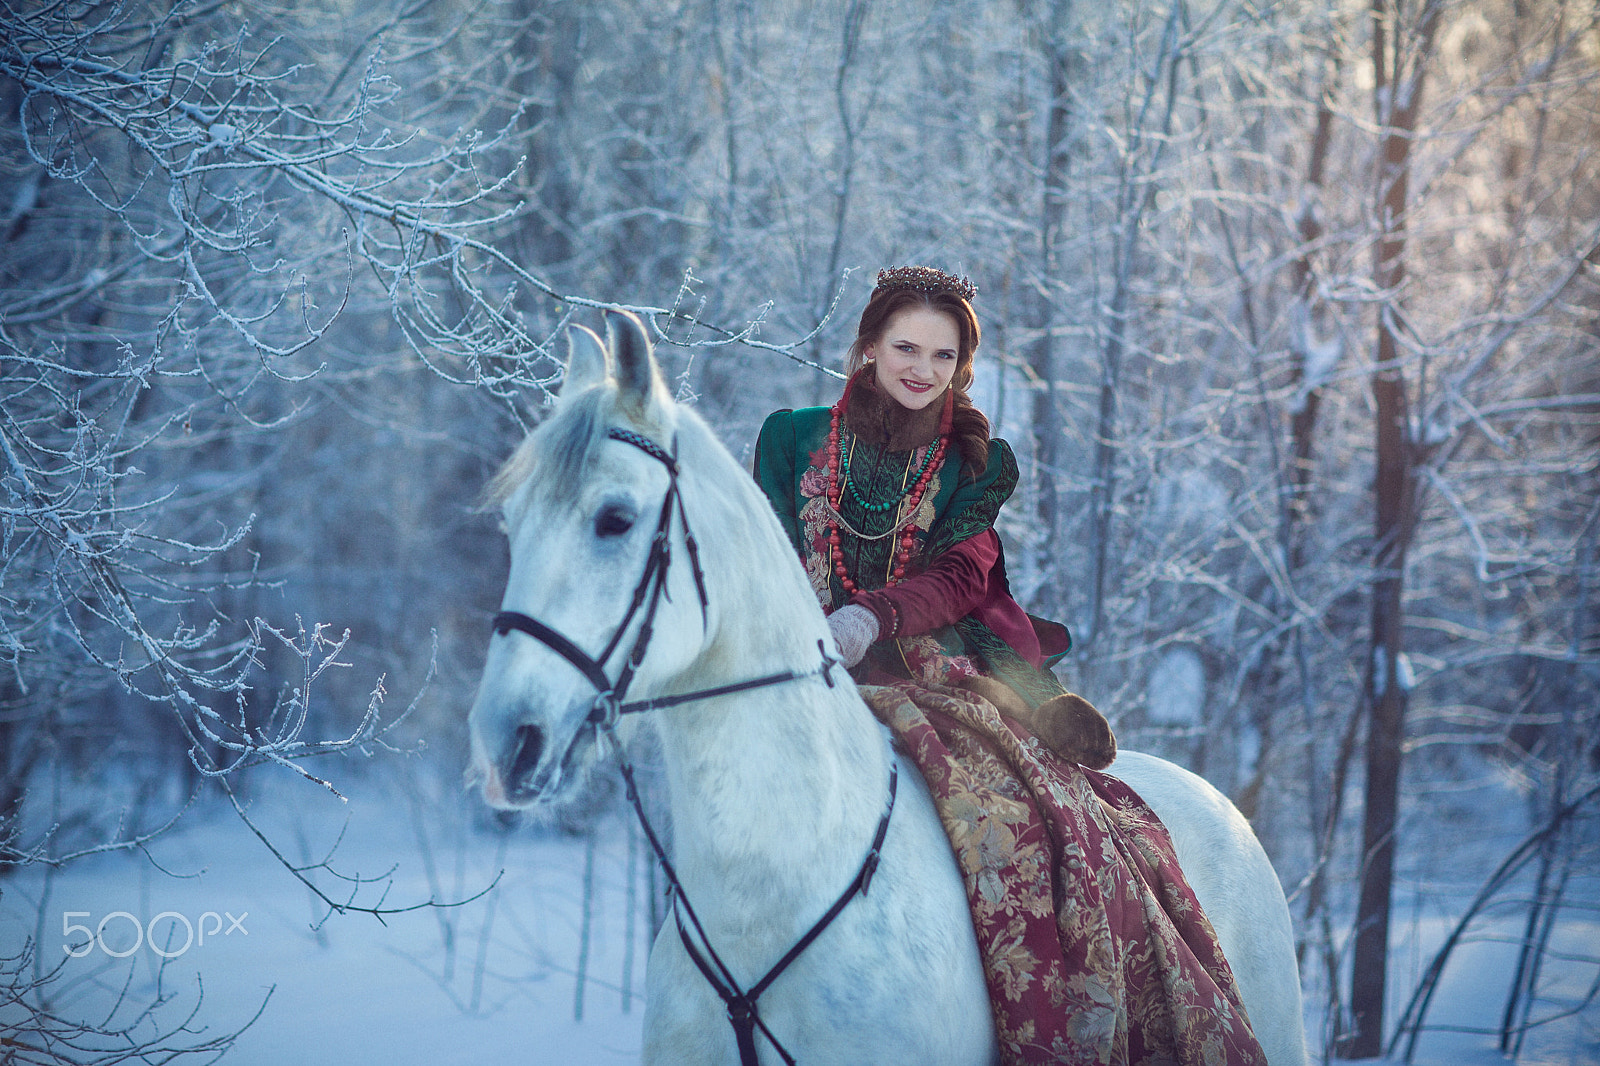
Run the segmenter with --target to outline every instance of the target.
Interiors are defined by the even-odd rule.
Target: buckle
[[[587,721],[603,730],[609,730],[615,726],[620,717],[620,703],[613,691],[606,691],[597,695],[587,716]]]

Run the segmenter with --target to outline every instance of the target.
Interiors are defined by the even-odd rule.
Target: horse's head
[[[570,798],[599,755],[596,698],[600,685],[628,676],[630,695],[649,694],[693,664],[707,640],[706,619],[692,561],[686,557],[674,452],[680,421],[699,422],[677,408],[666,391],[643,324],[631,316],[610,316],[606,342],[584,328],[571,331],[568,369],[556,412],[532,433],[497,475],[489,491],[501,510],[512,557],[509,578],[470,722],[473,759],[469,776],[481,783],[486,801],[497,807],[550,807]],[[663,525],[672,560],[663,570],[657,547]],[[645,624],[652,626],[646,644],[638,636]]]

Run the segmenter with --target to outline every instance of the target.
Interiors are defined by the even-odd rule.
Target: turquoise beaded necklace
[[[915,474],[906,480],[905,489],[896,498],[880,503],[871,503],[864,498],[854,484],[850,476],[850,466],[853,455],[856,439],[852,433],[851,445],[846,454],[844,476],[844,484],[857,504],[870,513],[882,513],[898,507],[906,497],[927,469],[935,454],[939,441],[937,437],[928,445],[920,465]]]

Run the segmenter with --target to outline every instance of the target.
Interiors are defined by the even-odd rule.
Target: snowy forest
[[[1600,6],[1595,0],[940,0],[319,0],[5,0],[0,27],[0,1062],[284,1061],[229,1053],[254,1010],[220,1016],[139,954],[107,951],[84,978],[61,917],[74,878],[137,876],[161,912],[169,844],[205,839],[211,878],[248,853],[259,889],[298,899],[307,983],[324,939],[417,909],[447,956],[443,1013],[483,1014],[468,932],[513,906],[497,871],[549,857],[583,897],[573,955],[546,961],[569,980],[543,1011],[583,1017],[596,855],[627,841],[624,1011],[640,992],[631,939],[660,916],[657,890],[610,784],[558,827],[508,825],[461,791],[466,719],[506,574],[506,550],[482,488],[559,390],[567,327],[627,308],[649,323],[671,386],[745,463],[767,412],[833,401],[857,316],[879,268],[921,262],[971,276],[984,332],[973,395],[1023,467],[1000,524],[1016,599],[1075,634],[1059,676],[1107,713],[1122,745],[1166,756],[1209,778],[1249,816],[1291,897],[1314,1057],[1428,1061],[1429,1038],[1453,1027],[1468,1047],[1539,1063],[1600,1063]],[[347,818],[401,827],[384,860],[351,873],[333,850]],[[1462,953],[1488,942],[1469,1023],[1442,1021]],[[454,1031],[458,1049],[523,1023],[504,1012]],[[132,894],[85,904],[94,923],[143,906]],[[475,839],[483,875],[442,839]],[[291,1026],[266,1003],[255,1028]]]

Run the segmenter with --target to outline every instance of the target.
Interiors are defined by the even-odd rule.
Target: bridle
[[[598,657],[591,657],[567,637],[534,617],[515,611],[501,611],[494,616],[493,632],[504,637],[514,630],[532,637],[560,655],[587,679],[597,694],[585,720],[598,737],[606,737],[619,754],[619,766],[630,802],[667,879],[676,925],[686,952],[726,1006],[739,1051],[741,1066],[759,1066],[754,1035],[758,1028],[788,1066],[796,1062],[759,1017],[758,1000],[771,984],[811,945],[857,895],[865,895],[879,862],[897,793],[898,767],[891,758],[888,800],[869,849],[854,879],[826,912],[761,979],[743,989],[713,947],[644,808],[635,779],[635,771],[613,732],[622,715],[669,708],[690,702],[820,676],[831,689],[835,683],[831,670],[841,660],[829,655],[824,641],[818,640],[820,665],[809,670],[792,670],[674,695],[630,702],[624,698],[653,638],[655,616],[664,597],[671,558],[671,527],[675,511],[691,563],[704,625],[709,607],[703,570],[682,502],[676,441],[670,453],[652,440],[626,429],[610,428],[608,438],[634,446],[663,464],[670,477],[647,560],[623,619]],[[615,682],[605,668],[642,609],[638,630]]]

